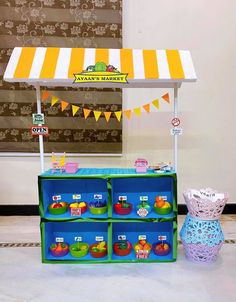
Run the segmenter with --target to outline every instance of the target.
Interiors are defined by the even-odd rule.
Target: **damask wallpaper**
[[[37,137],[32,137],[29,130],[32,125],[32,113],[36,113],[36,97],[34,88],[25,84],[15,84],[4,82],[2,77],[13,48],[17,46],[76,47],[93,47],[122,48],[122,0],[34,0],[30,1],[24,0],[0,0],[1,21],[0,26],[0,152],[39,152]],[[96,122],[92,114],[85,120],[81,113],[74,118],[70,109],[61,112],[60,104],[50,107],[50,102],[42,104],[42,111],[45,115],[46,124],[49,128],[50,136],[44,139],[45,145],[45,152],[52,152],[101,153],[120,153],[122,149],[122,121],[119,123],[113,114],[109,122],[103,116]],[[96,89],[57,87],[52,89],[43,87],[59,98],[85,108],[106,111],[115,111],[122,110],[122,98],[120,89]]]

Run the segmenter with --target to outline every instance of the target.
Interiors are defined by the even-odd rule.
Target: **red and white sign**
[[[180,125],[180,119],[178,118],[173,118],[171,122],[174,127],[176,127]]]
[[[71,216],[81,216],[81,208],[70,208]]]
[[[149,255],[149,251],[147,250],[140,250],[136,251],[136,258],[141,259],[147,259]]]
[[[141,217],[146,217],[148,214],[148,210],[144,208],[140,208],[139,210],[138,208],[137,214]]]
[[[61,195],[54,195],[53,197],[52,195],[52,200],[55,201],[61,200]]]
[[[167,237],[163,235],[159,235],[161,236],[158,236],[158,240],[161,241],[168,239],[167,238]]]
[[[48,136],[49,134],[49,130],[47,126],[34,126],[32,127],[31,128],[31,135],[36,136],[41,135]]]

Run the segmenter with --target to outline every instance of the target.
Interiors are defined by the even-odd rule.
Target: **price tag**
[[[104,237],[102,236],[96,236],[95,239],[95,241],[100,241],[98,242],[104,241]]]
[[[140,201],[148,201],[148,196],[140,196]]]
[[[127,196],[120,196],[118,197],[119,201],[127,201]]]
[[[72,197],[73,200],[77,200],[81,199],[81,194],[73,194]]]
[[[82,241],[82,237],[80,236],[75,236],[74,239],[75,241],[80,242]]]
[[[71,216],[81,216],[81,208],[70,208],[71,214]]]
[[[52,200],[55,201],[61,200],[61,195],[54,195],[53,197],[52,195]]]
[[[55,240],[57,242],[64,242],[64,238],[62,237],[56,237]]]
[[[149,255],[149,251],[147,250],[140,250],[136,251],[136,258],[141,259],[147,259]]]
[[[101,194],[94,194],[94,199],[95,199],[99,200],[103,198]]]
[[[167,239],[167,236],[161,235],[159,237],[158,235],[158,240],[161,241],[163,241]]]
[[[179,128],[175,127],[177,128],[172,128],[170,132],[172,136],[173,135],[182,135],[183,133],[183,129],[181,128]]]
[[[118,240],[126,240],[126,235],[118,235]]]
[[[146,240],[146,235],[139,235],[138,238],[140,240]]]
[[[148,214],[148,210],[145,208],[141,208],[137,210],[137,214],[141,217],[146,217]]]

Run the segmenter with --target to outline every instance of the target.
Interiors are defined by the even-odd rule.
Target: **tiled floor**
[[[227,242],[223,247],[216,263],[208,265],[200,265],[189,262],[185,258],[182,245],[179,245],[178,259],[176,263],[158,264],[115,264],[97,265],[93,264],[75,265],[61,265],[41,264],[39,241],[39,217],[0,217],[0,243],[10,243],[8,248],[2,244],[0,250],[0,302],[26,302],[30,301],[57,302],[73,300],[81,302],[100,301],[104,302],[109,301],[116,302],[120,301],[137,302],[171,301],[192,302],[216,302],[220,301],[235,302],[236,298],[235,286],[236,282],[236,216],[223,216],[222,221],[222,226]],[[28,244],[26,248],[22,246],[30,242],[36,243],[34,248]],[[182,225],[183,217],[179,217],[179,224]],[[19,248],[14,243],[21,243]]]

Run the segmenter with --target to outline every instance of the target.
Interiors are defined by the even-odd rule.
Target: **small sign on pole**
[[[31,134],[34,136],[42,135],[44,136],[48,136],[49,134],[49,130],[47,126],[35,126],[31,127]]]
[[[183,129],[181,128],[179,128],[175,127],[177,128],[172,128],[171,131],[171,135],[174,135],[172,136],[177,135],[182,135],[183,133]]]
[[[44,118],[44,114],[42,113],[34,113],[32,116],[33,120],[33,124],[35,125],[44,124],[45,122]]]

